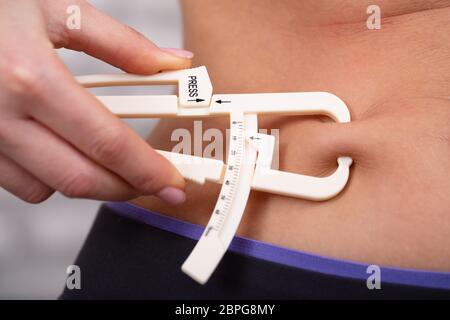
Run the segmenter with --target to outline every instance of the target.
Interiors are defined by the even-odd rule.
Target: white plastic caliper
[[[185,178],[200,184],[210,181],[223,184],[220,193],[210,219],[201,237],[192,252],[182,266],[182,270],[196,281],[202,284],[206,283],[227,250],[236,232],[245,208],[251,189],[281,195],[318,201],[331,198],[338,194],[345,186],[349,177],[349,169],[353,160],[349,157],[341,157],[337,158],[338,168],[332,175],[322,178],[275,170],[271,168],[275,140],[273,136],[258,133],[257,114],[298,115],[326,115],[338,122],[350,122],[350,114],[344,102],[333,94],[322,92],[269,93],[257,94],[212,94],[212,87],[206,68],[202,66],[197,68],[165,72],[149,76],[125,74],[109,75],[92,75],[76,77],[80,84],[88,88],[95,87],[170,84],[178,84],[179,95],[151,96],[101,96],[97,97],[111,112],[123,118],[143,118],[217,116],[230,116],[230,139],[229,150],[226,165],[223,161],[158,150],[164,156],[173,163]]]

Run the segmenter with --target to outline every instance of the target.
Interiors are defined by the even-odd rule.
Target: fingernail
[[[170,204],[174,205],[178,205],[182,203],[186,200],[186,195],[182,190],[172,187],[166,187],[157,193],[156,196],[160,198],[162,200]]]
[[[162,48],[162,50],[169,53],[177,56],[183,58],[188,59],[192,59],[194,56],[194,54],[190,51],[185,50],[181,49],[173,48]]]

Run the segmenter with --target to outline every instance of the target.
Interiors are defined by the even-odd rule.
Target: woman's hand
[[[69,197],[78,197],[105,200],[127,200],[137,196],[154,194],[171,203],[178,203],[184,201],[184,180],[172,165],[157,153],[142,139],[112,114],[94,97],[76,83],[73,77],[56,55],[54,47],[64,47],[84,52],[131,73],[150,74],[163,70],[186,68],[190,66],[191,53],[182,50],[160,49],[134,30],[99,12],[85,1],[65,0],[2,0],[0,4],[0,186],[24,200],[33,203],[44,201],[56,190]],[[67,7],[74,4],[81,8],[81,30],[70,30],[66,27]]]

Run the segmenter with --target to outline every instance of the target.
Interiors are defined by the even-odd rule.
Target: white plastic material
[[[330,176],[321,178],[286,172],[259,167],[256,167],[252,185],[252,189],[265,192],[310,200],[321,201],[329,199],[335,196],[341,192],[347,183],[349,176],[349,169],[353,160],[349,157],[338,157],[338,169]]]
[[[153,118],[183,116],[187,117],[206,116],[230,116],[230,125],[231,135],[227,165],[221,161],[157,150],[162,155],[172,162],[184,177],[202,185],[207,181],[222,183],[222,188],[214,210],[202,236],[191,254],[182,266],[182,270],[198,282],[204,284],[209,278],[226,251],[239,225],[251,189],[276,194],[304,199],[319,201],[334,197],[343,190],[349,178],[349,170],[353,160],[349,157],[342,156],[337,159],[338,166],[335,172],[327,177],[314,177],[271,169],[275,143],[274,137],[257,133],[257,114],[299,115],[326,115],[338,122],[350,122],[350,113],[344,102],[333,94],[324,92],[304,92],[212,95],[212,88],[206,68],[201,67],[185,70],[165,72],[149,76],[123,74],[119,75],[96,75],[77,77],[78,81],[86,87],[161,84],[179,84],[179,95],[157,96],[99,96],[98,98],[111,112],[121,117],[134,118]]]
[[[289,115],[326,115],[338,122],[350,122],[350,114],[344,102],[339,98],[331,93],[323,92],[291,92],[287,93],[269,93],[213,95],[210,114],[225,114],[237,111],[243,112],[247,114],[266,114]]]
[[[113,113],[122,118],[146,118],[150,117],[154,118],[174,116],[177,116],[178,110],[178,98],[174,95],[167,95],[165,96],[102,96],[96,97]]]
[[[158,152],[171,162],[186,179],[190,180],[199,184],[203,184],[207,181],[215,182],[220,183],[222,179],[222,173],[224,169],[224,165],[223,161],[176,153],[161,150],[157,150]]]
[[[209,106],[212,94],[212,86],[205,66],[196,68],[173,71],[168,71],[149,76],[129,74],[103,75],[89,75],[77,77],[77,81],[86,88],[102,87],[121,86],[146,85],[161,85],[178,84],[178,93],[179,105],[185,107],[202,107]],[[152,108],[162,108],[156,104],[149,106]],[[155,97],[155,103],[160,97]]]
[[[246,138],[247,135],[257,135],[257,122],[256,115],[248,115],[244,117],[243,113],[236,112],[231,115],[230,120],[231,126],[230,135],[236,137],[236,139],[231,139],[229,149],[229,160],[224,179],[230,183],[224,183],[215,207],[203,234],[192,252],[182,266],[182,271],[201,284],[206,283],[227,250],[236,232],[244,212],[251,188],[254,167],[256,162],[257,150]],[[232,150],[240,151],[232,154]]]

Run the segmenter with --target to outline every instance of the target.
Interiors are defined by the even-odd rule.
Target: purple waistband
[[[366,281],[369,276],[368,271],[369,264],[359,263],[315,255],[259,241],[237,236],[235,236],[229,248],[230,251],[265,260],[305,270],[336,276],[358,279]],[[183,236],[191,239],[198,240],[204,231],[204,227],[163,215],[138,207],[126,202],[108,202],[106,205],[121,215],[132,218],[139,221],[157,228]],[[436,272],[380,266],[381,272],[381,282],[441,289],[450,289],[450,272]]]

